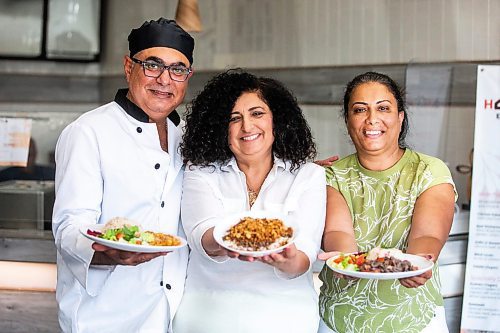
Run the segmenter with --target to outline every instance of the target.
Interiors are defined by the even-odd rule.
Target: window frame
[[[102,50],[103,30],[104,6],[105,0],[99,0],[99,34],[98,51],[93,57],[84,59],[85,58],[76,58],[69,55],[66,57],[53,57],[49,56],[47,51],[48,39],[49,11],[49,0],[42,0],[43,2],[42,22],[41,37],[41,49],[40,54],[36,56],[7,54],[5,53],[0,53],[0,60],[38,60],[42,61],[65,62],[89,63],[96,62],[100,62]]]

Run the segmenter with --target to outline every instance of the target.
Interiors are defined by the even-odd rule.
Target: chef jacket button
[[[163,208],[165,204],[163,200],[161,203],[161,207]]]
[[[142,128],[141,127],[137,127],[136,130],[138,133],[142,133]]]
[[[172,288],[170,284],[165,284],[165,288],[169,290],[171,290],[171,288]]]
[[[154,167],[156,168],[154,169],[159,169],[160,168],[160,164],[158,163],[156,163]]]
[[[160,281],[160,286],[163,286],[163,281]]]

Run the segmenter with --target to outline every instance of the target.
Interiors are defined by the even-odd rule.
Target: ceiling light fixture
[[[185,30],[189,32],[202,32],[202,27],[198,4],[198,0],[179,0],[178,3],[175,18],[176,22]]]

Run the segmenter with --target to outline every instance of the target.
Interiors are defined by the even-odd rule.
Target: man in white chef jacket
[[[124,69],[129,88],[118,91],[114,101],[84,114],[63,130],[56,147],[56,197],[53,216],[53,230],[57,252],[58,279],[56,296],[59,306],[59,321],[63,332],[170,332],[172,318],[178,306],[183,291],[187,260],[187,248],[167,253],[137,253],[115,250],[92,242],[79,233],[83,225],[102,224],[114,217],[124,217],[135,221],[145,229],[183,235],[179,225],[183,170],[183,162],[178,150],[181,137],[180,119],[175,110],[183,101],[192,71],[194,39],[173,21],[162,19],[146,22],[141,27],[132,30],[128,38],[130,54],[124,57]]]

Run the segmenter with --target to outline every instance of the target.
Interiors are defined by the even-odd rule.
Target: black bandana
[[[130,54],[130,57],[143,50],[154,47],[163,47],[172,48],[177,50],[186,56],[192,66],[193,60],[194,39],[173,20],[168,20],[164,18],[161,18],[156,21],[152,20],[148,22],[144,22],[141,28],[133,29],[128,37]]]

